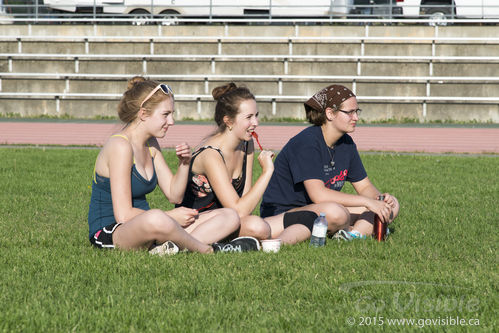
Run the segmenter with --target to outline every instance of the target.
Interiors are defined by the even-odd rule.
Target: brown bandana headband
[[[337,110],[343,102],[348,99],[356,95],[349,89],[341,85],[330,85],[313,95],[308,101],[304,103],[305,109],[308,113],[312,109],[320,112],[324,112],[327,107]]]

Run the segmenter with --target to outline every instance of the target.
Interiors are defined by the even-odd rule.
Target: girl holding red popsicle
[[[263,149],[257,157],[263,172],[253,185],[253,171],[254,146],[252,138],[258,124],[258,112],[255,97],[247,88],[230,83],[216,88],[211,92],[216,101],[215,120],[218,127],[215,133],[208,137],[203,143],[201,147],[194,152],[190,167],[187,188],[181,206],[194,208],[201,212],[223,207],[235,209],[241,218],[240,236],[251,236],[261,239],[269,239],[271,232],[270,227],[261,217],[250,215],[258,204],[273,173],[273,152]]]
[[[190,207],[203,211],[222,207],[235,209],[241,218],[241,226],[239,230],[239,236],[252,236],[261,240],[269,238],[281,238],[283,243],[290,244],[303,240],[301,236],[304,228],[310,230],[317,215],[310,211],[305,211],[283,214],[278,218],[273,218],[270,223],[258,216],[251,215],[261,199],[274,171],[273,152],[263,149],[258,140],[255,130],[258,125],[258,113],[255,97],[247,88],[230,83],[216,88],[211,92],[216,102],[215,121],[218,126],[216,132],[206,139],[201,146],[193,155],[191,162],[187,187],[182,206]],[[252,171],[253,167],[254,147],[253,136],[256,140],[261,151],[258,158],[262,173],[253,185],[252,181],[253,177]]]

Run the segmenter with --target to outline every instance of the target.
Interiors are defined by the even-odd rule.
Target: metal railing
[[[235,21],[242,22],[290,22],[323,23],[348,22],[357,23],[366,21],[370,22],[395,23],[413,22],[445,24],[459,22],[463,19],[481,22],[485,19],[497,23],[499,19],[499,4],[489,5],[478,4],[474,5],[438,4],[433,3],[422,5],[400,5],[394,1],[388,4],[377,4],[375,0],[368,4],[359,5],[353,0],[338,0],[322,1],[321,5],[310,1],[306,4],[292,2],[282,5],[269,0],[267,5],[257,6],[251,3],[245,6],[221,5],[214,0],[210,0],[208,5],[182,5],[181,1],[139,0],[132,2],[128,6],[126,0],[115,5],[94,0],[93,5],[83,4],[78,7],[76,0],[67,3],[36,0],[23,1],[17,0],[0,0],[0,12],[4,17],[0,18],[0,23],[17,22],[58,22],[62,23],[75,22],[88,22],[117,23],[154,24],[173,24],[198,22],[205,23],[228,22]]]

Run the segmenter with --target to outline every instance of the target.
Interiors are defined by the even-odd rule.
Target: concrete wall
[[[499,26],[489,25],[462,25],[433,27],[420,25],[366,26],[338,26],[325,25],[291,26],[264,25],[260,26],[230,25],[186,25],[172,26],[150,25],[143,26],[121,25],[100,25],[96,24],[80,25],[73,24],[51,25],[36,24],[26,25],[14,24],[16,25],[0,25],[0,35],[5,36],[85,36],[174,36],[249,36],[265,36],[284,37],[288,36],[313,37],[352,36],[362,37],[366,35],[366,28],[368,36],[385,37],[404,36],[417,38],[422,37],[432,37],[436,36],[445,37],[496,38],[499,34]]]
[[[472,60],[468,61],[442,60],[430,62],[425,60],[355,60],[258,58],[258,55],[354,56],[499,56],[499,42],[472,39],[499,36],[499,26],[455,26],[439,27],[417,26],[284,26],[202,25],[168,26],[68,25],[0,25],[0,53],[7,54],[0,58],[0,93],[78,93],[85,94],[100,93],[121,94],[126,86],[126,79],[135,75],[179,75],[180,77],[169,81],[177,94],[210,95],[213,88],[227,81],[219,79],[204,80],[203,75],[222,75],[379,76],[471,76],[499,77],[499,61]],[[328,81],[299,78],[295,79],[246,79],[237,82],[248,86],[256,95],[289,96],[310,96],[328,84],[342,84],[354,88],[358,96],[425,96],[429,90],[431,96],[484,97],[499,97],[499,82],[487,80],[472,82],[432,82],[429,87],[425,81],[401,80],[381,81],[362,79],[355,82],[340,79]],[[498,103],[457,101],[441,102],[389,101],[375,101],[361,100],[362,118],[368,121],[392,119],[417,119],[421,121],[462,121],[499,122]],[[13,113],[29,116],[42,114],[59,115],[64,114],[82,118],[114,115],[118,99],[64,98],[56,102],[55,97],[38,98],[1,96],[0,114]],[[259,101],[260,115],[269,118],[304,118],[302,100],[275,99],[274,104],[268,99]],[[206,99],[176,101],[177,117],[200,119],[212,118],[214,103]],[[43,77],[43,73],[76,74],[106,74],[110,77],[92,78],[55,78]],[[463,42],[440,41],[432,45],[431,41],[418,39],[436,36],[445,37],[465,37],[471,40]],[[86,59],[84,55],[130,55],[133,59]],[[335,40],[331,37],[387,37],[380,40]],[[142,58],[148,55],[185,55],[185,58],[169,59]],[[72,55],[66,59],[40,59],[39,54]],[[325,37],[329,39],[293,40],[290,47],[289,39],[295,37]],[[32,73],[31,77],[6,76],[1,73]],[[197,55],[229,56],[215,59],[195,59]],[[231,59],[232,55],[254,55],[253,59]],[[180,37],[169,41],[153,39],[162,36]],[[392,37],[411,37],[415,40],[395,41]],[[199,40],[180,40],[181,37],[199,37]],[[199,75],[199,77],[182,79],[181,75]],[[201,40],[202,36],[217,37],[210,40]],[[234,41],[223,37],[238,37],[243,39]],[[92,37],[108,36],[101,41]],[[274,41],[265,40],[266,37],[277,37]],[[46,36],[40,39],[24,37]]]

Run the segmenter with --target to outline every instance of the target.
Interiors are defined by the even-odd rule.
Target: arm
[[[256,206],[261,198],[270,179],[273,171],[272,152],[266,151],[260,153],[259,160],[263,170],[260,176],[253,186],[251,186],[252,177],[252,173],[246,175],[246,185],[250,186],[249,190],[245,190],[243,196],[239,197],[237,193],[234,189],[231,182],[231,177],[228,173],[226,166],[223,161],[221,156],[215,151],[211,150],[206,150],[200,154],[196,160],[200,163],[200,168],[208,179],[214,192],[215,192],[223,207],[232,208],[236,210],[241,217],[250,215],[253,210]],[[247,167],[252,169],[253,154],[248,154]]]
[[[158,184],[162,191],[170,202],[174,203],[178,203],[182,202],[183,196],[186,188],[189,169],[189,164],[192,157],[190,147],[186,144],[181,144],[176,146],[176,153],[179,160],[179,166],[176,174],[174,175],[171,171],[166,162],[156,139],[152,138],[150,143],[154,158],[154,164],[158,180]]]
[[[246,168],[246,173],[245,184],[243,192],[243,196],[247,194],[252,188],[253,176],[254,154],[254,144],[252,140],[251,140],[248,145],[248,150]]]
[[[392,222],[394,218],[394,210],[396,210],[398,215],[398,203],[396,199],[392,196],[387,193],[384,193],[384,201],[379,201],[377,196],[381,195],[380,191],[374,186],[370,180],[366,176],[366,178],[358,182],[351,183],[358,194],[365,197],[375,199],[374,204],[372,201],[370,206],[366,206],[369,210],[381,217],[384,222]]]
[[[359,207],[363,206],[366,207],[368,202],[369,198],[364,196],[345,193],[329,189],[325,186],[323,181],[318,179],[309,179],[304,181],[304,185],[307,193],[311,200],[315,203],[331,202],[332,201],[340,204],[346,207]]]
[[[186,144],[177,145],[176,150],[177,157],[179,158],[179,165],[177,173],[173,175],[164,158],[156,138],[151,138],[150,143],[159,185],[162,191],[170,202],[175,203],[181,203],[186,188],[190,159],[191,161],[191,154],[190,147]],[[195,222],[195,220],[198,216],[198,212],[194,209],[183,207],[180,207],[164,212],[175,220],[184,228]]]
[[[388,221],[391,210],[390,205],[385,202],[376,199],[380,193],[371,182],[368,177],[366,177],[360,181],[351,183],[358,194],[350,194],[328,189],[321,180],[313,179],[305,180],[304,183],[305,188],[310,198],[314,203],[331,202],[335,202],[346,207],[364,207],[378,215],[383,217],[384,221]]]
[[[362,196],[373,199],[377,199],[377,197],[381,194],[379,190],[375,187],[369,179],[368,176],[360,181],[356,182],[352,182],[352,185],[357,193]]]
[[[117,222],[122,223],[126,222],[143,212],[143,210],[132,207],[131,180],[131,171],[133,160],[133,155],[132,148],[128,142],[120,138],[111,138],[106,147],[106,156],[109,173],[112,202],[115,219]]]

